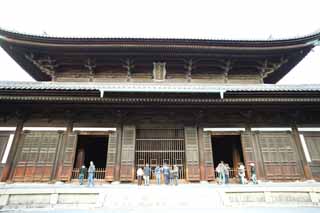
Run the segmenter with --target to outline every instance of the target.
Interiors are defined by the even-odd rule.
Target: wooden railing
[[[100,181],[104,180],[106,175],[106,168],[96,168],[95,174],[94,177],[95,180]],[[72,172],[71,179],[74,180],[79,179],[79,175],[80,169],[78,168],[74,168]],[[86,173],[84,177],[85,181],[88,177],[88,173]]]

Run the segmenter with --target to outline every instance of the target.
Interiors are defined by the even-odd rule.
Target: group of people
[[[93,187],[94,185],[95,166],[93,162],[94,161],[90,161],[90,165],[87,171],[86,167],[84,165],[80,168],[79,175],[79,179],[80,185],[83,185],[83,183],[85,175],[86,173],[88,176],[88,185],[89,187]]]
[[[137,170],[138,185],[142,185],[142,180],[144,180],[144,185],[148,186],[150,184],[150,180],[151,174],[154,174],[156,178],[156,182],[159,186],[161,183],[161,178],[163,174],[164,180],[165,185],[178,185],[179,169],[177,165],[170,166],[165,164],[161,168],[158,164],[153,171],[147,163],[144,168],[139,167]],[[82,185],[86,174],[88,175],[88,186],[93,188],[94,184],[95,166],[93,162],[94,161],[90,161],[90,165],[88,171],[84,165],[80,168],[79,175],[79,179],[80,185]],[[228,164],[221,161],[216,168],[216,173],[217,171],[219,179],[218,182],[220,184],[225,184],[229,183],[229,178],[230,168]],[[246,184],[245,173],[245,167],[243,163],[239,163],[238,168],[238,175],[240,184]],[[250,173],[251,177],[250,178],[253,184],[257,184],[256,171],[255,164],[250,162]]]
[[[167,185],[171,184],[172,185],[178,185],[179,171],[179,169],[177,165],[175,165],[172,167],[165,164],[161,168],[158,164],[154,169],[154,170],[151,169],[147,163],[143,170],[140,166],[137,170],[137,173],[138,185],[142,185],[142,178],[144,181],[144,185],[148,186],[150,183],[150,177],[153,172],[156,178],[156,182],[159,186],[161,183],[161,177],[163,174],[164,179],[164,183]]]
[[[229,183],[230,168],[229,165],[221,161],[216,168],[216,173],[217,171],[219,179],[218,183],[221,184],[225,184]],[[244,184],[246,183],[245,174],[245,167],[243,163],[239,163],[238,168],[238,172],[239,182],[240,184]],[[250,168],[250,173],[251,177],[250,178],[253,184],[257,184],[256,171],[256,169],[254,163],[251,163],[249,164]]]

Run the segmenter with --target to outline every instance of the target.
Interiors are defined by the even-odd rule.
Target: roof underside
[[[110,68],[117,66],[122,67],[120,61],[127,58],[134,59],[143,63],[149,63],[153,61],[166,61],[169,66],[179,69],[185,67],[184,62],[192,59],[199,62],[198,66],[205,70],[216,70],[223,72],[228,63],[231,64],[230,74],[242,73],[245,69],[250,74],[265,71],[264,83],[276,83],[307,55],[320,39],[320,32],[299,38],[271,40],[211,40],[189,39],[155,39],[133,38],[64,38],[30,35],[11,32],[0,29],[0,44],[9,54],[15,60],[35,79],[41,81],[46,81],[51,80],[49,67],[58,72],[62,70],[67,70],[73,67],[84,67],[83,62],[93,58],[97,63],[96,67],[103,66]],[[51,62],[48,64],[44,64],[45,69],[41,68],[37,62],[42,61]]]

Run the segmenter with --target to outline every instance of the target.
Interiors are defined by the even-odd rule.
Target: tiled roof
[[[32,33],[22,32],[12,29],[7,29],[0,27],[0,34],[5,34],[5,35],[9,34],[14,36],[37,39],[43,39],[48,40],[52,39],[71,40],[83,40],[81,41],[90,40],[97,40],[120,41],[154,41],[158,40],[167,41],[179,42],[183,41],[192,42],[200,41],[211,42],[233,42],[238,43],[245,42],[260,42],[271,43],[275,41],[279,41],[281,42],[293,40],[310,39],[315,39],[320,37],[320,29],[318,29],[313,32],[304,34],[305,35],[283,37],[281,38],[273,38],[263,39],[249,38],[241,39],[229,38],[207,37],[209,36],[198,38],[186,38],[168,37],[164,37],[160,35],[152,37],[144,36],[146,37],[128,36],[130,37],[118,36],[112,34],[105,36],[100,36],[96,37],[79,35],[78,37],[73,35],[69,36],[50,35],[42,34],[43,35]]]
[[[204,93],[229,92],[312,92],[310,91],[320,92],[320,84],[292,85],[257,84],[219,84],[197,83],[167,83],[162,82],[144,83],[112,83],[90,82],[24,82],[4,81],[0,81],[0,90],[50,90],[73,91],[81,90],[86,91],[122,92],[164,92],[191,93],[189,92]]]

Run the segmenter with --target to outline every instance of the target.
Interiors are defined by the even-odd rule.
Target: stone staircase
[[[320,184],[316,183],[294,183],[290,184],[270,184],[248,185],[229,185],[201,184],[181,184],[178,186],[159,186],[155,185],[147,186],[138,186],[130,184],[105,185],[101,185],[90,188],[73,184],[64,184],[60,185],[52,184],[6,184],[0,185],[0,206],[2,210],[34,208],[69,209],[101,209],[112,210],[162,209],[210,209],[230,207],[259,207],[263,206],[274,207],[290,207],[295,206],[320,207]]]

